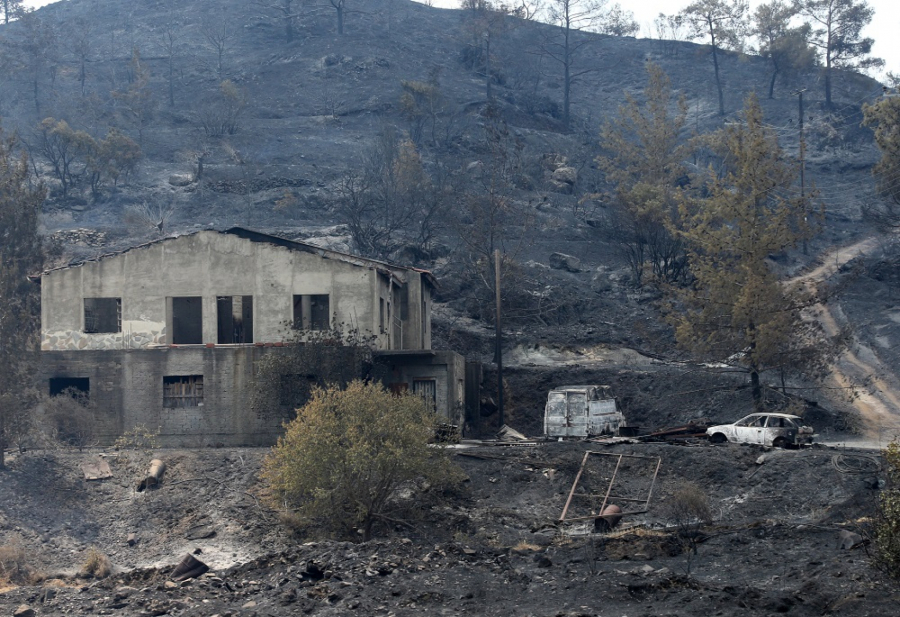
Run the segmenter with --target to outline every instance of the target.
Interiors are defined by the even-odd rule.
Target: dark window
[[[385,330],[386,321],[385,316],[385,301],[383,298],[379,298],[379,332],[384,334]]]
[[[49,395],[54,396],[66,393],[73,394],[78,393],[89,394],[90,388],[90,382],[89,378],[70,377],[57,377],[49,379]]]
[[[187,376],[163,376],[163,407],[168,408],[175,408],[199,406],[203,404],[203,375],[191,375]]]
[[[226,296],[217,298],[217,343],[222,344],[253,343],[253,301],[252,296]]]
[[[172,344],[199,344],[203,343],[202,324],[202,297],[173,297],[172,302]]]
[[[121,332],[121,298],[84,298],[84,333],[114,333]]]
[[[330,309],[330,304],[329,295],[325,294],[317,295],[294,295],[293,300],[293,319],[294,327],[298,329],[319,330],[327,330],[331,328]]]

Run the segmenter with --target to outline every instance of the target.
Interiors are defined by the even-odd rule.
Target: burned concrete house
[[[203,231],[165,239],[41,273],[42,381],[51,396],[70,388],[87,393],[96,411],[96,440],[107,443],[138,424],[159,431],[161,444],[219,443],[227,445],[271,445],[280,433],[282,417],[251,411],[251,388],[256,362],[268,353],[284,353],[293,328],[311,331],[352,327],[371,336],[378,361],[385,364],[388,386],[398,390],[412,390],[433,401],[437,410],[452,424],[462,424],[465,392],[465,361],[455,352],[431,350],[430,312],[435,281],[430,273],[345,254],[240,228],[223,231]]]

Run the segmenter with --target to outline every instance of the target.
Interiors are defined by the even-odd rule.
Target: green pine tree
[[[722,152],[725,171],[718,175],[711,173],[702,196],[684,197],[680,209],[680,227],[676,232],[688,245],[693,285],[676,290],[670,318],[675,327],[678,343],[686,349],[705,357],[740,367],[749,374],[755,408],[762,407],[761,373],[798,360],[797,350],[808,347],[808,341],[794,340],[808,330],[802,326],[801,310],[812,301],[804,290],[784,285],[773,270],[769,257],[787,251],[812,233],[812,227],[807,220],[805,203],[793,189],[797,169],[786,161],[774,135],[764,125],[762,111],[754,95],[750,97],[744,112],[744,122],[727,126],[714,137]]]

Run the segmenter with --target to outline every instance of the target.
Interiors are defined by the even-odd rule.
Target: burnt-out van
[[[549,392],[545,409],[544,432],[547,437],[584,437],[596,435],[617,435],[626,424],[624,415],[619,411],[609,386],[587,385],[560,386]]]

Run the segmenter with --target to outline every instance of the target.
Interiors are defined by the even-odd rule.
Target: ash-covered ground
[[[884,474],[880,458],[874,452],[816,447],[799,450],[766,450],[756,446],[652,443],[608,445],[584,442],[553,442],[532,446],[488,446],[455,450],[468,479],[455,493],[416,495],[412,516],[380,530],[378,539],[364,543],[326,540],[289,531],[265,502],[258,474],[266,449],[216,449],[110,452],[111,479],[85,481],[80,466],[99,452],[29,452],[17,456],[0,480],[0,530],[6,547],[16,547],[34,573],[33,583],[10,587],[0,595],[0,614],[10,614],[25,604],[38,615],[405,615],[777,615],[895,615],[900,588],[871,567],[867,546],[849,533],[865,533]],[[590,456],[578,493],[605,494],[611,461],[624,454],[612,496],[645,496],[657,460],[659,471],[646,512],[628,516],[610,533],[594,533],[592,524],[557,522],[587,450],[602,453]],[[697,554],[686,552],[684,539],[669,512],[673,495],[686,481],[699,486],[708,498],[714,521],[695,532]],[[197,579],[173,583],[172,568],[189,552],[212,568]],[[115,573],[103,580],[79,575],[91,547],[109,557]],[[153,458],[165,459],[168,468],[158,489],[137,493],[134,488]],[[599,504],[599,498],[574,497],[569,516],[589,515]],[[620,502],[628,510],[644,510],[639,502]]]

